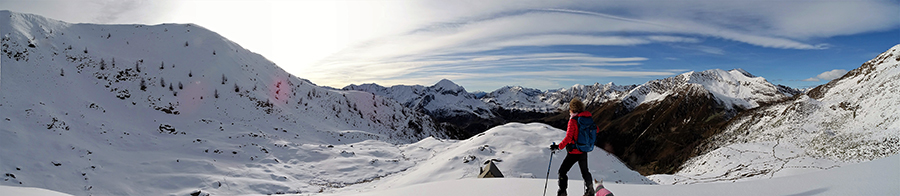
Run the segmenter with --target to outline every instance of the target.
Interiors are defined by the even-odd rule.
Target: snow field
[[[550,159],[550,152],[549,145],[553,142],[560,142],[565,135],[564,131],[539,123],[511,123],[496,127],[469,139],[460,141],[450,140],[441,141],[433,139],[428,139],[401,147],[406,152],[411,152],[406,156],[415,155],[416,166],[407,170],[371,183],[356,185],[343,189],[333,190],[339,193],[346,191],[352,192],[357,191],[380,190],[390,188],[410,186],[417,184],[441,181],[449,181],[476,177],[486,161],[493,160],[506,178],[521,178],[544,179]],[[594,179],[605,179],[606,183],[643,184],[655,184],[654,182],[629,169],[614,156],[598,149],[589,154],[589,167]],[[549,178],[554,179],[558,178],[557,171],[566,152],[561,151],[554,155]],[[581,180],[576,167],[569,171],[569,178],[573,180]],[[579,185],[583,183],[573,183]]]
[[[682,185],[652,185],[604,183],[605,187],[616,195],[685,195],[708,196],[735,195],[815,195],[819,196],[864,195],[897,195],[900,191],[900,167],[896,167],[900,160],[900,156],[895,155],[886,158],[864,163],[848,165],[844,167],[764,180],[760,180]],[[483,179],[467,178],[458,180],[433,182],[383,190],[369,191],[354,193],[325,194],[321,196],[339,195],[362,196],[417,195],[426,194],[435,196],[482,195],[488,196],[501,195],[540,195],[543,191],[544,179]],[[583,190],[580,181],[571,179],[567,192],[571,195],[581,194]],[[554,195],[557,189],[556,180],[551,179],[547,189],[548,195]]]

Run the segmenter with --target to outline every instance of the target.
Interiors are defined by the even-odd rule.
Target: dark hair
[[[584,103],[582,102],[577,98],[573,98],[570,102],[569,105],[570,111],[574,113],[580,113],[584,111]]]

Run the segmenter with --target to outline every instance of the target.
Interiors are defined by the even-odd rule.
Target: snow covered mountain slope
[[[0,27],[2,46],[0,62],[0,172],[16,176],[5,176],[0,185],[39,187],[76,195],[148,195],[185,194],[200,189],[211,189],[223,195],[255,193],[261,194],[315,192],[335,183],[355,183],[412,167],[410,162],[384,162],[377,170],[372,166],[340,166],[344,164],[375,159],[399,159],[397,144],[411,143],[429,137],[447,138],[446,134],[426,115],[407,108],[389,99],[366,92],[333,90],[290,75],[261,56],[251,52],[209,30],[191,24],[121,25],[71,24],[34,15],[0,11]],[[352,155],[332,147],[344,144],[372,147]]]
[[[454,130],[459,129],[460,134],[454,134],[455,137],[464,138],[484,131],[489,128],[504,123],[491,110],[490,106],[476,98],[474,94],[468,92],[462,87],[447,79],[443,79],[434,85],[426,87],[420,85],[410,86],[400,85],[389,87],[385,87],[375,84],[351,85],[343,88],[343,90],[348,90],[368,92],[397,101],[404,106],[429,115],[439,122],[446,122],[455,126]]]
[[[486,94],[479,99],[491,106],[508,110],[525,111],[543,113],[549,113],[558,112],[558,105],[548,103],[541,100],[541,95],[545,93],[542,90],[527,88],[519,86],[506,86]]]
[[[793,95],[770,83],[764,78],[755,76],[741,69],[736,69],[728,71],[717,69],[713,69],[700,72],[687,72],[674,77],[651,81],[633,89],[621,100],[628,106],[633,108],[643,104],[660,100],[673,93],[674,89],[686,89],[686,86],[695,85],[701,87],[711,94],[724,106],[730,109],[736,107],[740,109],[748,109],[757,107],[761,104],[775,102],[783,100]]]
[[[496,108],[514,111],[523,111],[545,113],[555,113],[567,110],[568,104],[571,99],[576,97],[581,99],[587,104],[598,104],[606,102],[619,100],[630,90],[638,86],[636,85],[619,86],[612,83],[602,84],[597,83],[588,86],[582,85],[575,85],[570,88],[566,88],[544,91],[517,86],[509,86],[498,89],[485,95],[481,100]]]
[[[900,107],[896,103],[900,102],[900,56],[900,45],[897,45],[840,78],[818,87],[792,100],[756,109],[736,117],[727,125],[722,133],[711,138],[709,144],[702,149],[705,153],[687,162],[681,171],[672,176],[660,177],[669,183],[689,183],[767,178],[828,169],[852,163],[871,160],[897,154],[900,149]]]
[[[611,83],[604,84],[597,83],[588,86],[582,85],[576,85],[567,89],[561,89],[549,91],[543,95],[544,102],[559,106],[564,110],[568,107],[569,101],[573,98],[580,98],[586,105],[597,104],[601,104],[607,102],[620,100],[631,90],[637,87],[639,85],[626,85],[622,86]]]
[[[376,190],[408,186],[424,183],[472,178],[476,178],[484,164],[492,159],[506,178],[530,178],[541,179],[545,178],[551,154],[548,146],[553,142],[559,142],[565,135],[565,131],[557,129],[541,123],[522,124],[518,123],[509,123],[492,129],[466,140],[438,140],[430,138],[413,144],[404,145],[400,147],[404,155],[416,162],[416,166],[394,175],[369,183],[356,185],[334,191],[344,192],[351,191]],[[596,150],[589,154],[589,167],[594,178],[603,179],[610,184],[620,183],[629,184],[654,184],[650,180],[631,170],[614,156],[602,150]],[[559,152],[553,157],[550,178],[555,180],[558,176],[556,173],[562,160],[565,156],[565,152]],[[579,173],[573,169],[569,174],[570,179],[582,179]],[[582,183],[573,183],[574,186]]]
[[[645,175],[676,172],[687,159],[696,155],[693,149],[702,144],[705,139],[713,135],[733,116],[742,111],[756,107],[761,104],[786,100],[792,95],[761,77],[754,76],[740,69],[726,71],[718,69],[699,72],[689,72],[673,77],[650,81],[635,87],[619,88],[608,92],[619,94],[618,98],[609,101],[593,104],[588,107],[601,130],[597,145],[609,149],[635,170]],[[565,125],[563,121],[558,123],[548,122],[556,126]],[[566,119],[563,114],[556,119]]]
[[[753,75],[741,69],[726,71],[718,69],[713,69],[700,72],[687,72],[674,77],[650,81],[641,85],[631,85],[621,86],[613,84],[576,85],[570,88],[557,89],[544,92],[539,90],[520,87],[504,87],[486,95],[482,100],[491,105],[511,110],[537,111],[544,112],[557,112],[556,109],[564,109],[572,98],[581,98],[587,105],[600,104],[612,101],[622,101],[631,110],[642,104],[655,102],[665,98],[669,95],[676,94],[678,89],[689,89],[693,86],[701,87],[714,96],[720,104],[728,108],[736,108],[742,110],[758,107],[760,104],[780,101],[801,92],[791,88],[770,83],[764,78]]]
[[[489,118],[493,117],[489,107],[484,103],[475,98],[474,94],[469,93],[462,87],[447,79],[443,79],[434,85],[427,87],[419,85],[411,86],[400,85],[389,87],[385,87],[375,84],[352,85],[342,88],[345,90],[354,90],[370,92],[380,96],[387,97],[395,100],[410,108],[421,110],[437,118],[465,115],[472,115],[479,118]]]

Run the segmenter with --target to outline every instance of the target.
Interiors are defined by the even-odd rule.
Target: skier
[[[557,150],[566,149],[567,153],[559,169],[558,174],[559,177],[558,182],[559,187],[558,196],[567,196],[566,190],[568,183],[567,173],[577,161],[581,174],[584,180],[585,189],[584,196],[590,196],[594,194],[593,183],[590,181],[593,179],[588,169],[587,155],[593,148],[596,134],[600,131],[593,122],[591,113],[584,110],[584,103],[577,98],[570,100],[570,116],[565,137],[559,145],[551,145],[550,149]]]

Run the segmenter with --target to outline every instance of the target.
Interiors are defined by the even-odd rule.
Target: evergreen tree
[[[140,85],[140,89],[143,91],[146,91],[147,86],[146,85],[145,79],[142,78]]]
[[[139,65],[140,65],[140,61],[137,61],[135,64],[135,69],[137,72],[141,72]]]

